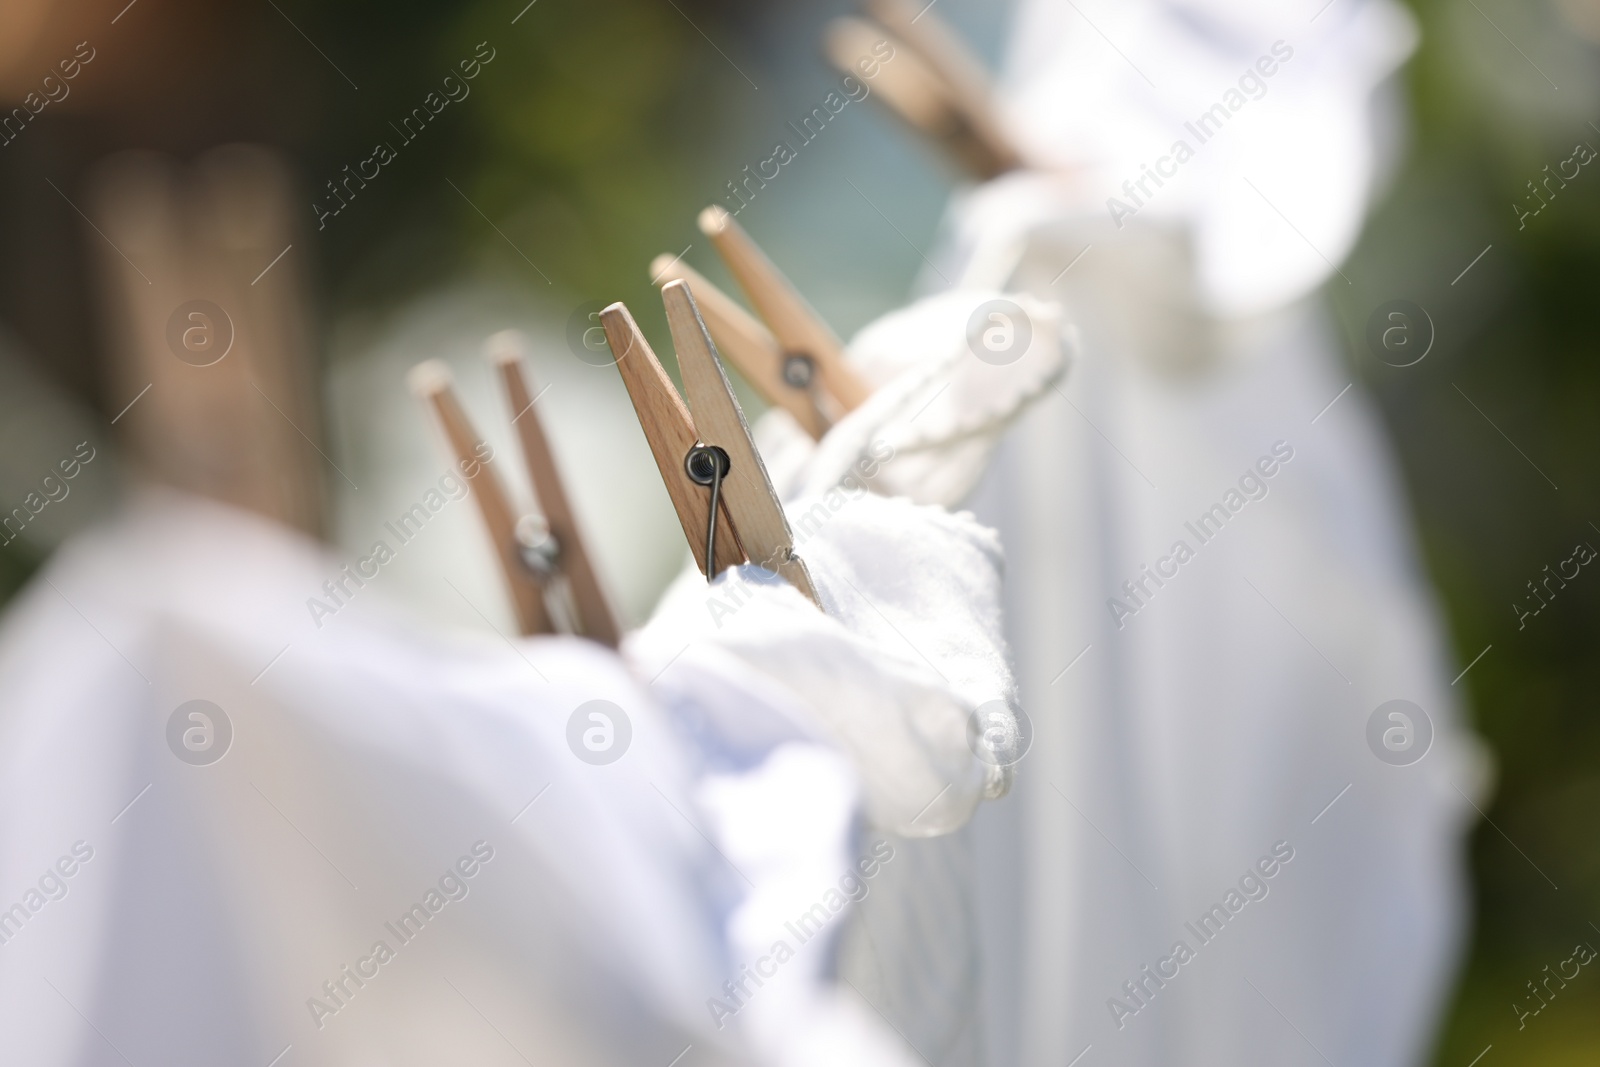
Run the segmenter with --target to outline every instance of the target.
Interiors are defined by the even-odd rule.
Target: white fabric
[[[995,1064],[1065,1063],[1092,1043],[1098,1063],[1121,1065],[1323,1062],[1283,1017],[1333,1061],[1399,1067],[1423,1059],[1454,960],[1464,919],[1463,840],[1469,797],[1483,789],[1482,759],[1459,723],[1450,657],[1417,566],[1372,414],[1354,391],[1311,426],[1311,420],[1344,387],[1315,309],[1299,306],[1231,334],[1242,355],[1232,370],[1194,382],[1156,372],[1104,322],[1068,300],[1086,330],[1085,356],[1066,398],[1051,398],[1007,441],[978,508],[999,524],[1022,582],[1008,586],[1006,608],[1023,702],[1037,732],[1010,806],[980,820],[979,911],[986,917],[988,1029]],[[1261,904],[1250,904],[1215,946],[1200,948],[1186,929],[1280,839],[1298,852]],[[1379,704],[1400,697],[1420,704],[1437,730],[1431,752],[1412,767],[1385,766],[1367,749],[1366,719]],[[1280,442],[1294,454],[1207,544],[1188,528]],[[1124,989],[1183,939],[1200,954],[1131,1018],[1112,1011],[1112,998],[1135,1008]],[[1134,606],[1121,583],[1140,579],[1182,539],[1196,551],[1131,617],[1111,610],[1112,599]]]
[[[138,1063],[272,1062],[373,1065],[430,1061],[668,1064],[692,1045],[696,1062],[911,1064],[915,1057],[849,989],[831,985],[833,931],[811,943],[730,1020],[707,1010],[766,932],[759,917],[820,896],[856,866],[851,830],[859,790],[853,768],[809,727],[811,658],[850,665],[860,689],[837,677],[826,694],[866,719],[913,705],[870,667],[871,641],[818,614],[788,588],[757,587],[741,616],[664,664],[569,639],[443,640],[395,619],[380,590],[361,589],[319,627],[306,606],[338,567],[313,544],[244,513],[156,491],[111,526],[69,543],[10,608],[0,633],[0,681],[9,693],[0,728],[0,907],[23,904],[0,946],[0,1061],[44,1065],[100,1062],[119,1053]],[[926,620],[913,636],[933,651],[966,650],[973,664],[956,676],[975,691],[1011,685],[990,644],[997,582],[991,536],[912,508],[861,504],[817,534],[814,575],[850,554],[832,541],[913,538],[903,527],[931,525],[923,544],[971,544],[960,583],[988,608]],[[193,767],[169,751],[168,716],[192,698],[222,706],[235,734],[221,761]],[[568,716],[596,698],[623,708],[633,737],[621,760],[593,767],[569,749]],[[785,661],[739,636],[747,620],[809,611],[807,633]],[[910,575],[893,565],[844,575],[897,619]],[[899,662],[888,673],[957,716],[962,701]],[[407,940],[388,928],[415,902],[434,914]],[[954,767],[946,728],[928,729],[929,765]],[[440,881],[454,863],[478,855],[472,876]],[[654,625],[634,637],[642,650],[661,646]],[[359,987],[342,967],[377,968]],[[376,940],[389,942],[392,960],[371,958]],[[967,770],[959,789],[982,788]],[[72,876],[48,875],[60,859]]]
[[[975,192],[966,208],[962,245],[1008,243],[1037,222],[1070,213],[1112,220],[1115,197],[1146,221],[1181,222],[1192,228],[1199,293],[1206,308],[1221,316],[1248,315],[1290,303],[1326,279],[1355,243],[1374,182],[1393,154],[1395,113],[1373,95],[1416,45],[1416,24],[1405,8],[1389,0],[1299,0],[1291,5],[1250,0],[1021,0],[999,89],[1002,112],[1013,137],[1042,171],[1016,174]],[[1168,176],[1126,192],[1166,155]],[[1201,130],[1198,117],[1220,103],[1226,116]],[[1194,155],[1177,164],[1173,148],[1183,140]]]
[[[960,503],[976,484],[1004,430],[1066,374],[1076,349],[1076,334],[1062,322],[1058,305],[1023,294],[967,290],[929,296],[885,315],[863,328],[849,343],[846,356],[875,388],[870,397],[814,443],[782,409],[772,409],[758,421],[755,434],[777,491],[785,499],[822,494],[840,485],[869,487],[874,493],[952,508]],[[1003,310],[1016,349],[979,359],[983,329],[990,325],[985,306],[998,303],[1016,308]]]
[[[1424,1059],[1463,928],[1462,840],[1469,803],[1488,776],[1480,751],[1459,722],[1451,664],[1375,417],[1339,363],[1330,328],[1306,293],[1327,277],[1357,235],[1392,113],[1376,90],[1414,41],[1410,18],[1387,0],[1297,7],[1147,0],[1126,4],[1023,0],[1002,102],[1031,158],[1080,168],[1077,176],[1014,174],[958,198],[951,211],[945,275],[1052,296],[1082,333],[1082,358],[1063,396],[1048,395],[1005,443],[973,506],[1000,528],[1012,566],[1005,599],[1022,700],[1037,732],[1012,796],[976,818],[988,1058],[995,1066],[1082,1063],[1120,1065],[1347,1064],[1398,1067]],[[1295,55],[1133,217],[1111,218],[1106,204],[1280,38]],[[1367,716],[1394,697],[1419,703],[1437,731],[1430,753],[1410,767],[1386,766],[1367,749]],[[1188,928],[1280,842],[1294,858],[1203,947]],[[1223,531],[1201,542],[1187,526],[1234,490]],[[1160,966],[1182,939],[1196,955],[1158,984],[1140,969]],[[1263,456],[1274,474],[1240,484]],[[1173,544],[1182,539],[1194,555],[1174,565]],[[1158,586],[1144,568],[1177,566]]]
[[[857,483],[788,506],[798,554],[806,560],[828,613],[825,618],[783,581],[747,565],[730,571],[709,587],[692,567],[669,589],[653,625],[630,639],[627,651],[648,672],[658,661],[672,664],[656,688],[671,684],[677,664],[692,663],[701,674],[755,668],[764,683],[761,700],[772,707],[793,706],[804,736],[829,738],[850,755],[859,775],[869,826],[857,863],[883,848],[894,857],[878,866],[848,924],[839,923],[838,989],[853,1012],[882,1015],[923,1061],[972,1062],[978,1034],[977,959],[981,950],[966,835],[959,831],[982,800],[1004,794],[1012,771],[967,730],[973,710],[987,704],[1008,715],[1015,699],[998,613],[999,547],[991,532],[964,516],[867,493]],[[789,896],[787,906],[752,904],[737,923],[751,956],[785,934],[771,923],[800,913],[808,903]],[[729,853],[761,863],[772,846],[755,834],[729,832]],[[746,805],[737,790],[721,790],[712,808],[733,820]],[[730,738],[760,732],[743,722],[708,724],[704,732]],[[838,621],[854,636],[849,646],[827,639]],[[750,1021],[762,1037],[769,1032],[758,1010]]]
[[[807,563],[827,614],[818,611],[788,584],[750,565],[729,569],[710,587],[692,567],[667,591],[655,623],[629,641],[629,653],[645,663],[668,662],[687,647],[715,648],[781,684],[784,696],[810,710],[806,717],[853,758],[863,781],[867,815],[875,826],[909,837],[944,834],[966,823],[981,799],[1002,796],[1010,784],[1010,768],[978,757],[968,737],[968,722],[979,705],[1016,699],[1001,631],[999,596],[1000,548],[994,535],[967,516],[840,487],[819,498],[803,498],[788,507],[798,553]]]
[[[902,720],[866,717],[819,694],[824,727],[856,756],[867,788],[869,813],[897,855],[858,907],[841,950],[840,978],[881,1012],[924,1061],[946,1067],[982,1061],[978,964],[985,951],[976,904],[969,820],[981,798],[996,799],[1009,789],[1021,736],[1011,687],[998,685],[1000,639],[987,629],[998,617],[983,588],[936,575],[985,574],[998,558],[998,546],[975,538],[955,556],[932,545],[854,536],[819,546],[810,537],[832,514],[899,506],[864,492],[953,507],[971,492],[1006,428],[1053,389],[1071,364],[1077,340],[1053,302],[1015,293],[971,290],[933,296],[883,316],[856,334],[847,356],[876,388],[868,400],[813,443],[784,411],[769,411],[756,425],[756,435],[773,481],[790,506],[799,554],[808,560],[821,551],[824,598],[849,624],[882,634],[892,659],[934,687],[917,708],[905,707]],[[957,632],[992,635],[975,648],[937,647],[920,635],[944,612],[978,618]],[[919,578],[895,593],[902,612],[854,589],[871,590],[874,572],[901,564]],[[988,306],[1003,300],[1013,343],[997,353],[984,343]],[[982,725],[1004,722],[1003,736],[962,737],[978,704],[988,704]],[[850,546],[850,586],[837,581],[847,570],[829,557],[830,546]],[[958,708],[932,694],[944,683],[968,698]],[[976,742],[990,758],[974,762],[968,749]],[[957,529],[975,529],[960,517],[941,521]]]

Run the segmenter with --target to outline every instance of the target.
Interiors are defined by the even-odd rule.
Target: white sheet
[[[953,507],[971,492],[1003,435],[1029,407],[1057,389],[1076,352],[1076,337],[1053,302],[1015,293],[968,290],[929,297],[880,317],[851,339],[847,354],[876,388],[871,397],[814,444],[781,409],[768,412],[755,429],[778,491],[791,499],[799,553],[823,552],[827,572],[864,584],[875,571],[903,565],[917,578],[902,590],[915,610],[889,625],[906,648],[922,652],[904,664],[932,683],[939,674],[968,698],[960,716],[935,698],[905,710],[910,732],[892,736],[880,722],[855,721],[840,709],[821,717],[859,761],[869,791],[868,812],[897,857],[856,910],[840,952],[840,979],[869,1002],[928,1064],[974,1064],[982,1061],[980,961],[985,953],[976,892],[970,820],[981,799],[997,799],[1007,791],[1030,734],[1015,717],[1015,693],[996,685],[1002,666],[986,652],[934,646],[918,634],[943,614],[976,612],[978,622],[957,632],[989,633],[999,613],[980,587],[938,580],[939,560],[920,544],[857,536],[812,548],[811,536],[832,514],[803,495],[814,492],[845,516],[861,503],[877,508],[892,506],[866,492]],[[873,632],[882,630],[876,608],[835,579],[824,589],[832,610]],[[946,555],[951,575],[980,575],[999,554],[998,544],[986,541],[961,558]],[[848,569],[829,555],[834,545],[851,548]],[[826,698],[813,701],[823,710],[838,707]],[[987,758],[971,759],[974,743]],[[986,643],[1000,649],[996,632]],[[982,704],[980,722],[970,714]]]
[[[648,655],[670,638],[647,626],[628,659],[573,639],[443,639],[393,615],[376,577],[358,589],[319,548],[260,519],[157,490],[111,526],[69,543],[10,609],[0,634],[0,681],[10,696],[0,719],[0,895],[23,906],[0,943],[0,1060],[32,1064],[273,1062],[312,1064],[517,1063],[529,1058],[601,1064],[668,1063],[692,1045],[696,1062],[914,1063],[897,1036],[831,974],[838,923],[802,947],[775,980],[730,1020],[709,1010],[770,931],[770,918],[802,900],[815,904],[856,867],[857,770],[812,723],[821,692],[857,724],[919,706],[900,686],[959,720],[965,691],[937,686],[902,648],[884,680],[872,654],[883,633],[852,633],[783,587],[757,586],[740,616],[663,664]],[[1011,686],[992,636],[998,576],[990,537],[972,524],[871,500],[817,533],[813,570],[825,589],[836,572],[930,649],[971,660],[953,676],[975,691]],[[974,595],[972,612],[910,620],[907,574],[893,565],[839,572],[859,541],[906,539],[921,524],[925,566],[967,547],[973,567],[944,584]],[[569,719],[595,699],[621,707],[632,736],[623,758],[597,766],[578,758]],[[200,698],[222,708],[233,738],[217,762],[185,763],[169,722],[178,706]],[[744,631],[788,615],[805,635],[778,658]],[[319,627],[306,603],[342,579],[346,603]],[[837,666],[825,689],[806,690],[817,659]],[[931,742],[922,774],[959,765]],[[659,619],[673,641],[689,632],[670,611]],[[967,769],[956,791],[982,790],[982,775]],[[423,905],[414,929],[394,926],[413,904]]]
[[[1283,6],[1148,0],[1123,4],[1024,0],[1001,90],[1013,132],[1033,157],[1073,174],[1014,174],[958,198],[951,208],[944,275],[1055,298],[1082,333],[1082,360],[1062,396],[1048,394],[1007,441],[974,507],[1000,528],[1012,566],[1005,599],[1023,703],[1037,734],[1011,799],[977,814],[988,1059],[994,1064],[1359,1064],[1398,1067],[1424,1057],[1465,921],[1462,834],[1488,770],[1458,715],[1453,662],[1419,564],[1379,426],[1339,355],[1312,292],[1353,244],[1397,121],[1383,81],[1415,42],[1410,18],[1388,1]],[[1436,730],[1431,751],[1410,767],[1381,763],[1365,740],[1369,715],[1395,697],[1421,704]],[[1247,95],[1204,146],[1183,126],[1225,95],[1277,43],[1283,47],[1262,96]],[[1185,136],[1197,150],[1127,216],[1107,203]],[[1188,927],[1233,890],[1240,903],[1222,935],[1203,943]],[[1276,848],[1294,855],[1274,866],[1264,899],[1247,902],[1240,878]],[[1213,505],[1224,506],[1224,529],[1202,540],[1190,526]],[[1264,456],[1273,473],[1245,479]]]

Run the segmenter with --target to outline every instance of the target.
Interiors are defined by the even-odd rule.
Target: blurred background
[[[385,2],[93,0],[64,11],[22,2],[0,16],[0,92],[15,102],[86,41],[93,53],[60,103],[52,102],[0,148],[0,490],[10,508],[58,458],[37,429],[79,426],[108,453],[96,476],[0,553],[0,595],[11,596],[62,538],[110,504],[117,460],[108,424],[128,403],[105,373],[108,323],[95,297],[96,228],[83,209],[91,165],[120,149],[155,149],[182,159],[233,140],[272,145],[289,159],[306,207],[286,256],[308,284],[327,426],[333,541],[354,553],[436,481],[447,464],[402,375],[420,358],[450,360],[481,430],[509,453],[508,420],[477,351],[493,331],[517,325],[534,337],[535,373],[554,390],[543,414],[623,615],[639,621],[681,561],[682,542],[616,374],[587,332],[600,305],[625,299],[666,358],[670,348],[646,264],[671,251],[720,283],[731,284],[693,224],[697,210],[716,201],[838,83],[816,49],[823,27],[846,3],[743,5],[712,0]],[[1584,569],[1530,618],[1534,585],[1584,544],[1600,546],[1597,298],[1600,287],[1600,168],[1576,164],[1600,146],[1600,0],[1413,0],[1423,44],[1404,74],[1412,106],[1403,166],[1326,295],[1343,325],[1351,377],[1378,400],[1402,463],[1428,566],[1446,608],[1474,722],[1497,755],[1496,788],[1473,840],[1476,926],[1434,1062],[1464,1066],[1491,1044],[1497,1061],[1556,1066],[1600,1061],[1600,978],[1584,972],[1521,1029],[1515,1008],[1579,940],[1600,946],[1600,733],[1592,695],[1600,678],[1600,580]],[[914,292],[956,176],[924,145],[873,105],[851,104],[741,212],[744,223],[844,337]],[[508,617],[475,513],[454,508],[384,575],[390,594],[431,617],[471,627]],[[1376,309],[1403,298],[1426,310],[1434,342],[1420,363],[1396,368],[1377,358],[1367,334]],[[1004,0],[941,0],[940,13],[993,62],[1005,34]],[[464,98],[450,103],[410,142],[394,128],[469,57],[489,55]],[[335,216],[328,188],[382,141],[397,153]],[[467,561],[475,576],[458,597],[439,578]]]

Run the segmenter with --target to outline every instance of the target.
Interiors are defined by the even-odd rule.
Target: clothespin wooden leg
[[[558,547],[558,567],[568,580],[581,634],[610,647],[617,647],[622,633],[600,585],[537,412],[524,371],[524,341],[515,331],[506,331],[489,338],[489,356],[499,369],[521,445],[525,462],[539,505]]]
[[[860,405],[870,394],[872,389],[845,359],[842,342],[726,210],[714,205],[701,211],[698,222],[775,336],[785,355],[802,355],[812,359],[824,388],[845,414]]]
[[[880,25],[853,18],[839,18],[830,23],[824,39],[824,52],[838,71],[855,76],[861,75],[863,62],[876,69],[875,95],[910,125],[941,145],[963,170],[980,180],[989,180],[1026,164],[997,117],[982,69],[947,28],[933,26],[937,17],[920,7],[891,2],[868,5]],[[893,48],[892,59],[884,60],[880,49],[886,44]]]
[[[453,390],[448,367],[435,359],[414,366],[407,378],[413,392],[432,406],[462,474],[467,478],[500,563],[520,632],[525,635],[556,632],[545,604],[542,587],[523,560],[516,534],[517,514],[486,456],[487,452]]]
[[[724,498],[742,544],[751,561],[781,575],[815,603],[820,603],[803,560],[794,555],[792,532],[749,431],[686,282],[679,280],[664,285],[662,295],[697,433],[701,439],[722,449],[730,463],[724,479]]]
[[[1020,154],[997,115],[989,76],[976,57],[946,22],[914,0],[867,0],[870,16],[906,41],[943,79],[955,106],[963,118],[975,167],[996,176],[1024,165]]]
[[[820,439],[830,425],[818,402],[817,393],[820,382],[798,387],[785,376],[785,356],[778,342],[766,328],[730,297],[675,256],[663,254],[651,263],[651,279],[658,287],[676,279],[688,282],[719,352],[729,359],[762,398],[772,405],[786,410],[813,439]]]
[[[723,499],[715,529],[714,570],[708,570],[706,538],[711,525],[707,520],[708,490],[691,481],[684,464],[697,443],[696,430],[689,413],[625,305],[619,302],[604,309],[600,315],[607,339],[666,488],[698,566],[709,579],[728,566],[744,562],[746,558]]]

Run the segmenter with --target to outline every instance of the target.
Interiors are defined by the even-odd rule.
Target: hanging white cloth
[[[782,409],[772,408],[756,424],[757,441],[778,492],[786,499],[864,486],[879,494],[944,507],[959,506],[978,481],[1003,433],[1067,373],[1076,352],[1076,334],[1055,303],[1020,293],[968,289],[928,296],[871,322],[849,341],[847,357],[874,389],[869,398],[814,443]]]
[[[1180,222],[1192,236],[1195,286],[1205,307],[1222,317],[1239,317],[1282,307],[1320,285],[1355,244],[1374,185],[1396,154],[1400,119],[1387,80],[1415,46],[1417,31],[1411,15],[1393,0],[1300,0],[1289,6],[1262,0],[1083,0],[1021,0],[999,86],[1004,120],[1039,171],[1019,173],[983,188],[961,210],[975,240],[993,248],[1032,224],[1065,214],[1100,215],[1115,224],[1142,221]]]
[[[970,694],[1011,689],[998,641],[998,562],[991,534],[968,522],[886,501],[860,500],[816,535],[814,573],[835,598],[844,581],[880,615],[873,633],[824,617],[787,586],[749,582],[738,619],[691,634],[703,606],[664,612],[619,656],[581,640],[444,640],[396,618],[371,574],[362,582],[311,543],[253,515],[155,490],[111,525],[68,543],[10,609],[0,634],[0,676],[10,696],[0,723],[0,1060],[43,1065],[98,1062],[119,1054],[139,1063],[283,1062],[375,1066],[446,1059],[509,1064],[531,1056],[594,1064],[668,1063],[692,1047],[696,1062],[912,1064],[916,1059],[853,992],[832,982],[837,913],[894,860],[861,866],[854,837],[862,788],[846,734],[907,739],[900,770],[865,790],[880,799],[936,770],[959,778],[952,812],[984,790],[984,773],[954,758],[948,721],[965,722]],[[962,571],[928,586],[880,555],[875,568],[848,569],[857,544],[893,543],[928,570],[958,560]],[[884,671],[873,651],[895,627],[939,657],[954,684],[944,685],[896,637]],[[819,695],[841,719],[838,737],[816,726]],[[772,920],[819,923],[803,941]],[[307,608],[312,599],[339,606],[331,618]],[[769,935],[792,943],[776,964]]]
[[[815,443],[779,408],[765,414],[755,433],[778,491],[788,499],[800,555],[813,552],[811,536],[830,516],[810,497],[848,510],[869,491],[932,505],[954,506],[971,493],[1006,429],[1058,385],[1075,353],[1075,337],[1053,303],[1014,293],[968,290],[932,296],[880,317],[851,339],[846,354],[875,388],[871,396]],[[970,819],[978,800],[1004,796],[1028,739],[1014,715],[1014,693],[1000,691],[991,681],[999,666],[975,660],[978,685],[961,676],[963,659],[908,633],[927,661],[970,697],[964,722],[959,723],[930,700],[915,720],[942,724],[942,750],[954,768],[915,778],[901,774],[902,755],[916,750],[896,738],[870,735],[832,715],[853,742],[869,788],[898,799],[868,805],[868,813],[896,861],[883,866],[878,886],[857,907],[841,950],[840,979],[867,1000],[927,1063],[948,1067],[982,1062],[980,962],[986,951],[977,905]],[[977,589],[955,596],[940,595],[935,563],[879,540],[852,544],[852,568],[886,567],[896,558],[928,585],[927,614],[985,603]],[[860,599],[847,595],[839,610],[861,614],[868,625],[876,621]],[[976,558],[952,571],[985,570]]]
[[[1333,333],[1310,294],[1354,243],[1395,116],[1381,85],[1415,41],[1411,20],[1388,0],[1310,5],[1023,0],[1000,96],[1011,130],[1030,158],[1071,173],[1014,173],[955,200],[941,274],[1056,299],[1082,335],[1082,358],[1063,395],[1048,394],[1006,441],[973,506],[1000,528],[1011,564],[1005,602],[1023,702],[1036,734],[1010,799],[976,816],[987,1054],[993,1064],[1414,1064],[1425,1055],[1464,926],[1462,847],[1469,802],[1487,777],[1479,750],[1459,722],[1451,664],[1375,416],[1339,364]],[[1369,718],[1382,703],[1412,700],[1431,720],[1431,748],[1408,767],[1382,762],[1368,744]]]
[[[981,801],[1001,795],[1010,785],[1009,765],[995,757],[1015,735],[1014,725],[982,740],[971,731],[976,710],[1007,725],[1016,696],[1000,632],[997,541],[969,518],[868,493],[858,485],[790,503],[798,553],[806,559],[829,616],[825,619],[776,578],[746,565],[710,586],[690,572],[668,592],[655,623],[629,644],[630,655],[643,664],[690,661],[706,671],[708,656],[733,657],[782,683],[809,735],[827,738],[850,756],[860,779],[867,821],[855,858],[860,884],[837,889],[856,901],[852,912],[827,928],[836,950],[827,957],[827,974],[859,1009],[878,1016],[924,1060],[931,1050],[970,1045],[976,1031],[978,927],[970,907],[972,872],[959,831]],[[820,916],[814,881],[802,882],[812,899],[791,898],[787,906],[753,900],[737,923],[750,953],[812,932],[802,915]],[[730,833],[730,856],[750,855],[754,865],[773,848],[770,840],[754,833]],[[782,1039],[762,1044],[786,1051],[809,1032],[803,1019],[781,1029]],[[737,825],[743,805],[738,790],[725,790],[714,807]],[[841,622],[859,639],[846,645],[828,637],[832,619]],[[742,737],[750,728],[729,723],[708,728],[710,733]],[[918,992],[884,1008],[883,990]],[[752,595],[776,585],[786,596],[763,602]],[[916,514],[922,522],[885,522],[879,515]],[[758,1015],[752,1021],[764,1039],[771,1034]],[[768,691],[766,701],[782,707],[784,699]],[[661,686],[672,680],[676,666],[661,676]],[[877,676],[876,697],[864,682]]]

